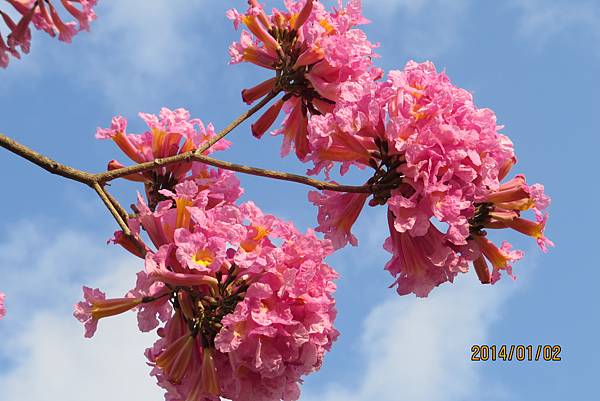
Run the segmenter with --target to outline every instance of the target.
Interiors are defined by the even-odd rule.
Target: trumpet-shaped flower
[[[85,301],[78,303],[75,307],[74,316],[80,321],[85,324],[85,337],[92,337],[97,329],[98,320],[102,318],[113,316],[126,312],[136,307],[146,300],[142,298],[129,298],[107,299],[104,293],[98,289],[92,289],[88,287],[83,287],[84,297]]]
[[[396,278],[400,294],[412,292],[423,297],[434,287],[446,281],[451,281],[457,272],[467,272],[469,262],[474,262],[475,271],[483,283],[496,282],[501,270],[510,271],[510,265],[522,254],[510,251],[507,243],[496,251],[489,246],[482,230],[510,228],[535,238],[544,251],[553,244],[543,235],[548,215],[543,212],[550,202],[541,185],[526,186],[522,175],[502,185],[501,182],[516,162],[512,142],[501,133],[492,110],[476,108],[470,93],[452,84],[444,72],[439,73],[431,62],[417,63],[410,61],[402,71],[391,71],[387,82],[363,81],[345,84],[344,97],[337,100],[333,114],[313,117],[309,125],[310,157],[315,166],[311,173],[315,174],[324,170],[327,177],[334,165],[339,164],[341,174],[345,174],[352,165],[361,168],[371,167],[374,171],[367,184],[371,191],[370,206],[387,205],[390,218],[390,236],[385,247],[395,255],[386,267]],[[311,193],[310,200],[319,207],[317,230],[323,231],[338,247],[357,240],[349,233],[365,202],[350,202],[358,196],[348,194]],[[445,269],[431,262],[430,254],[447,255]],[[531,209],[537,218],[535,222],[524,219],[520,214]],[[494,256],[493,272],[488,271],[486,261]],[[500,254],[504,255],[505,262],[500,263]]]
[[[388,223],[391,235],[384,244],[384,248],[394,255],[385,267],[396,279],[394,283],[400,296],[413,293],[419,297],[426,297],[432,289],[445,282],[453,282],[454,278],[458,273],[467,271],[469,260],[454,247],[446,241],[443,234],[433,225],[429,225],[423,236],[413,236],[408,232],[398,232],[395,227],[395,219],[391,210],[388,214]]]
[[[546,237],[544,232],[548,216],[544,211],[550,205],[550,198],[544,194],[544,188],[541,184],[527,185],[525,175],[518,175],[498,187],[496,191],[491,191],[483,198],[483,202],[476,204],[475,214],[470,220],[470,230],[474,239],[482,254],[475,264],[481,281],[495,283],[500,277],[500,271],[504,270],[513,277],[511,263],[521,258],[523,253],[519,251],[510,251],[510,244],[504,240],[501,248],[497,248],[485,235],[487,229],[503,229],[510,228],[521,233],[534,238],[543,252],[547,252],[549,246],[554,246],[553,242]],[[529,210],[534,211],[535,222],[522,217],[522,213]],[[493,270],[490,274],[486,260],[492,264]]]
[[[13,20],[7,12],[0,9],[0,15],[5,24],[11,32],[5,41],[0,33],[0,67],[6,68],[9,62],[8,54],[20,59],[19,47],[22,53],[28,53],[30,48],[31,35],[30,24],[34,25],[36,29],[45,31],[52,37],[58,36],[58,40],[70,43],[74,35],[83,30],[89,31],[89,25],[96,17],[93,8],[98,0],[60,0],[65,11],[76,20],[65,22],[51,0],[40,1],[34,0],[6,0],[20,16],[18,20]]]
[[[1,319],[6,315],[5,302],[5,295],[4,293],[0,293],[0,319]]]
[[[336,314],[333,296],[337,274],[323,260],[334,251],[331,242],[317,238],[312,231],[302,234],[291,224],[264,213],[251,202],[240,205],[225,200],[211,201],[212,188],[199,186],[197,179],[189,177],[171,190],[161,190],[164,199],[152,211],[141,197],[136,208],[137,216],[129,221],[132,233],[136,238],[143,229],[158,250],[145,249],[145,270],[138,273],[136,286],[123,298],[108,301],[99,290],[84,289],[85,301],[77,305],[75,314],[86,326],[86,337],[94,334],[98,319],[131,310],[137,311],[140,330],[149,331],[164,323],[157,331],[160,338],[146,353],[152,372],[171,400],[215,400],[221,397],[236,401],[298,399],[302,377],[319,369],[338,332],[332,327]],[[125,240],[116,238],[115,242],[123,244]]]
[[[351,0],[344,9],[340,1],[339,9],[328,12],[320,2],[312,0],[286,1],[287,10],[281,11],[276,9],[268,16],[257,1],[250,1],[250,7],[244,15],[236,10],[228,11],[227,16],[233,20],[236,29],[242,24],[247,30],[242,31],[240,41],[230,45],[231,63],[249,62],[274,71],[276,76],[242,92],[243,99],[248,105],[270,93],[284,92],[283,98],[277,101],[252,127],[253,135],[259,138],[273,125],[282,109],[286,115],[281,128],[274,133],[283,135],[282,155],[287,155],[293,147],[298,158],[304,160],[311,151],[308,136],[308,123],[313,116],[325,115],[332,112],[337,102],[344,97],[344,85],[363,79],[376,80],[381,76],[381,71],[373,67],[372,59],[376,55],[372,52],[376,46],[369,42],[364,32],[356,27],[368,22],[362,15],[361,0]]]
[[[141,134],[130,134],[126,132],[127,120],[120,116],[114,117],[109,129],[97,128],[96,139],[112,139],[126,156],[136,163],[143,163],[192,151],[200,147],[216,135],[212,123],[205,126],[200,119],[191,119],[188,111],[183,109],[171,110],[163,107],[158,116],[140,112],[140,116],[148,126],[149,130]],[[123,177],[132,181],[144,182],[150,205],[153,209],[164,197],[159,193],[164,189],[171,190],[185,179],[190,172],[200,179],[221,179],[225,177],[214,177],[205,166],[197,166],[198,163],[188,162],[169,165],[141,173],[133,174]],[[227,149],[230,145],[229,141],[221,140],[208,150],[207,154],[219,150]],[[113,160],[108,165],[108,169],[112,170],[124,167],[120,162]]]
[[[358,240],[351,232],[351,228],[357,219],[369,195],[366,193],[344,193],[325,191],[321,193],[313,191],[309,193],[309,200],[319,208],[318,218],[319,224],[316,231],[325,233],[325,237],[331,240],[334,247],[338,249],[349,243],[354,246],[358,246]]]

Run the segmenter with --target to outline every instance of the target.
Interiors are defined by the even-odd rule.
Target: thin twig
[[[124,221],[125,221],[129,218],[129,214],[123,206],[119,203],[117,199],[112,196],[109,191],[105,188],[103,188],[104,192],[117,211],[121,216]]]
[[[86,184],[94,189],[126,235],[131,237],[131,233],[126,223],[129,214],[119,203],[104,187],[106,182],[132,174],[143,172],[178,163],[195,161],[216,167],[241,173],[304,184],[322,190],[327,190],[350,193],[372,193],[371,186],[350,186],[321,181],[300,175],[246,166],[219,160],[203,155],[210,148],[234,129],[266,105],[278,95],[280,91],[272,91],[256,105],[241,115],[206,143],[198,149],[173,156],[101,173],[95,174],[76,169],[53,160],[0,133],[0,146],[15,154],[20,156],[53,174]]]
[[[211,138],[208,142],[199,148],[194,152],[197,154],[202,154],[223,138],[233,130],[257,112],[265,106],[279,94],[282,91],[280,90],[274,90],[270,92],[258,103],[254,106],[241,115],[233,121],[226,127],[218,133],[215,137]]]
[[[27,147],[0,133],[0,146],[28,160],[49,172],[63,177],[90,185],[94,182],[94,175],[80,170],[75,169],[57,162]]]
[[[225,128],[203,145],[197,149],[165,158],[161,158],[127,167],[108,171],[95,175],[95,179],[101,183],[105,183],[124,176],[138,173],[183,162],[189,162],[197,155],[201,155],[243,122],[253,115],[277,96],[279,92],[271,92],[266,96],[256,105],[241,115]]]
[[[200,155],[193,155],[192,160],[208,165],[245,174],[299,183],[321,190],[327,190],[350,193],[371,193],[370,186],[355,186],[343,185],[322,181],[307,177],[295,174],[241,165],[220,160]]]
[[[98,182],[93,182],[92,186],[106,206],[117,222],[121,228],[124,234],[131,237],[131,232],[129,228],[106,194],[101,186]]]

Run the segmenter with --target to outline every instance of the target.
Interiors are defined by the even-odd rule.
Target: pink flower
[[[506,161],[514,158],[511,142],[498,132],[495,116],[489,109],[478,109],[474,106],[471,94],[452,85],[444,73],[438,74],[431,63],[418,64],[410,61],[403,72],[390,72],[392,87],[398,91],[391,99],[389,104],[391,120],[386,133],[392,147],[403,154],[405,162],[400,168],[403,183],[410,186],[418,194],[424,209],[429,208],[437,219],[448,224],[450,228],[451,240],[458,245],[464,244],[468,233],[468,218],[473,211],[473,202],[498,185],[499,171]]]
[[[141,197],[135,209],[136,217],[129,220],[132,235],[137,239],[143,228],[157,250],[146,248],[144,270],[138,273],[136,285],[124,298],[107,300],[101,291],[84,288],[85,301],[76,306],[75,316],[85,324],[87,338],[94,334],[99,319],[136,309],[140,331],[157,329],[159,338],[146,354],[159,385],[166,390],[166,400],[216,400],[221,397],[236,401],[298,399],[303,377],[319,369],[338,334],[333,325],[336,314],[334,297],[336,272],[323,261],[334,251],[331,241],[318,239],[311,230],[302,235],[292,224],[264,213],[252,202],[237,205],[230,193],[240,194],[241,190],[236,182],[237,191],[226,191],[200,185],[201,179],[193,176],[174,186],[173,191],[164,188],[159,192],[164,198],[153,211]],[[113,241],[136,254],[136,249],[118,234]]]
[[[319,1],[286,1],[287,12],[274,9],[272,15],[267,15],[257,1],[251,1],[247,12],[243,15],[236,10],[229,10],[227,15],[234,23],[235,29],[242,23],[249,31],[242,31],[240,41],[230,45],[231,63],[249,62],[276,72],[277,78],[268,80],[242,92],[243,101],[250,104],[271,92],[284,91],[284,97],[275,103],[253,126],[253,133],[258,139],[274,124],[281,110],[286,114],[282,127],[274,132],[284,136],[282,155],[287,155],[293,147],[298,158],[303,161],[310,152],[307,126],[312,117],[330,113],[338,100],[344,98],[344,85],[363,79],[377,80],[381,75],[381,71],[374,68],[372,62],[374,45],[367,40],[365,33],[355,27],[368,22],[362,15],[361,1],[351,1],[344,9],[340,3],[339,8],[329,13]]]
[[[434,225],[429,225],[424,235],[413,237],[410,233],[397,231],[394,224],[395,219],[392,212],[388,212],[388,222],[391,235],[384,244],[384,248],[394,255],[385,267],[396,279],[397,291],[400,296],[412,293],[419,297],[426,297],[432,289],[445,282],[453,282],[455,276],[460,272],[466,272],[468,268],[468,260],[444,240],[444,236]]]
[[[319,369],[324,355],[338,335],[332,324],[335,314],[332,292],[336,289],[332,282],[338,275],[320,259],[331,251],[322,248],[318,240],[310,235],[298,236],[283,247],[284,257],[280,263],[269,268],[260,279],[249,287],[243,301],[237,305],[235,311],[222,320],[223,328],[215,339],[216,350],[228,354],[234,371],[244,371],[233,379],[237,382],[237,392],[222,394],[227,398],[235,400],[249,399],[299,399],[298,384],[301,376]]]
[[[325,233],[325,237],[332,241],[333,246],[337,249],[344,247],[348,243],[357,246],[358,242],[355,236],[351,233],[351,229],[358,217],[369,195],[366,193],[343,193],[328,191],[322,193],[311,191],[309,194],[309,200],[319,208],[318,219],[319,225],[316,229],[316,231]]]
[[[85,324],[85,338],[92,338],[97,328],[97,324],[99,319],[120,314],[133,309],[145,301],[141,298],[132,298],[106,299],[105,294],[98,289],[92,289],[87,287],[83,287],[84,299],[86,300],[75,305],[75,309],[74,316],[80,321]]]
[[[154,299],[154,301],[140,304],[137,309],[138,326],[141,332],[148,332],[157,328],[159,324],[159,320],[164,323],[172,316],[172,309],[168,299],[165,295],[170,295],[169,288],[162,282],[155,282],[145,271],[137,272],[137,277],[136,286],[126,294],[126,297],[131,298]]]
[[[505,270],[513,279],[511,263],[521,258],[523,253],[519,251],[511,252],[510,245],[505,240],[500,250],[485,237],[487,229],[502,229],[509,228],[534,238],[543,252],[547,252],[549,246],[554,246],[554,243],[545,236],[544,231],[548,217],[544,210],[550,205],[550,198],[544,194],[544,187],[538,183],[531,186],[526,184],[525,176],[518,175],[511,180],[499,186],[497,190],[491,191],[483,197],[482,202],[475,204],[475,213],[469,222],[472,235],[482,254],[475,262],[476,270],[481,281],[495,283],[500,277],[499,270]],[[531,209],[535,215],[536,220],[532,221],[521,217],[521,213]],[[486,259],[492,263],[493,273],[490,274]]]
[[[216,135],[212,124],[205,126],[200,119],[191,119],[188,111],[183,109],[171,110],[163,107],[159,116],[144,113],[140,113],[140,117],[145,121],[150,129],[142,134],[126,134],[127,120],[120,116],[114,117],[110,129],[97,128],[96,139],[112,139],[123,152],[132,160],[137,163],[143,163],[195,150],[201,146]],[[130,175],[123,178],[133,181],[144,182],[151,209],[155,208],[159,201],[166,199],[159,193],[164,189],[171,190],[191,173],[193,177],[210,182],[216,181],[222,184],[235,187],[236,179],[229,173],[213,173],[205,166],[198,163],[178,163],[142,173]],[[227,149],[230,145],[229,141],[221,140],[206,152],[208,154],[214,151]],[[108,165],[108,169],[112,170],[124,167],[124,165],[113,159]],[[226,197],[232,194],[221,194]]]
[[[316,174],[324,170],[327,178],[334,165],[340,164],[340,173],[345,174],[350,167],[373,168],[373,176],[367,183],[371,191],[370,206],[388,205],[391,237],[386,241],[386,249],[395,255],[386,267],[396,278],[400,294],[411,292],[423,297],[434,287],[453,278],[456,272],[467,272],[469,262],[473,262],[480,280],[485,283],[496,282],[500,270],[510,271],[510,266],[521,254],[509,251],[507,245],[495,252],[486,242],[486,253],[482,250],[484,229],[512,228],[535,238],[544,252],[553,243],[543,235],[547,217],[543,212],[550,202],[541,185],[526,186],[523,176],[501,186],[500,182],[516,162],[512,142],[501,133],[492,110],[476,108],[470,93],[453,85],[444,72],[438,73],[432,63],[417,63],[410,61],[402,71],[391,71],[387,82],[378,82],[368,79],[345,83],[331,114],[312,117],[309,126],[310,158],[316,166],[309,173]],[[367,195],[359,202],[351,202],[353,194],[319,195],[313,192],[310,199],[319,207],[318,228],[338,247],[357,240],[350,233],[351,227],[362,208]],[[532,209],[537,219],[533,222],[522,218],[520,213]],[[494,258],[492,274],[487,267],[486,259]],[[432,263],[432,255],[437,255],[441,258]],[[500,254],[504,255],[505,262],[500,263]]]
[[[478,266],[478,275],[480,279],[489,275],[486,260],[487,260],[492,264],[493,270],[490,280],[492,284],[496,282],[500,279],[500,271],[505,270],[508,275],[514,279],[516,278],[512,273],[512,263],[522,258],[524,253],[521,251],[511,251],[511,245],[505,241],[502,244],[501,248],[496,247],[489,239],[482,235],[475,235],[474,238],[476,243],[481,251],[481,255],[476,262],[476,266]]]
[[[263,400],[298,399],[300,378],[320,368],[325,353],[339,333],[332,327],[335,318],[334,283],[337,274],[322,261],[334,250],[329,242],[317,239],[312,232],[302,235],[290,224],[263,213],[252,202],[238,206],[224,202],[207,210],[205,202],[197,202],[190,190],[186,210],[190,217],[181,219],[189,222],[173,231],[172,239],[161,245],[158,252],[147,254],[145,274],[139,276],[143,286],[162,283],[161,290],[170,293],[175,312],[158,332],[161,337],[146,353],[154,368],[152,373],[166,390],[168,399],[212,399],[219,396],[236,401],[252,399]],[[142,217],[141,223],[153,238],[154,228],[148,230],[149,222]],[[183,188],[171,196],[177,201],[182,195]],[[161,220],[162,204],[153,215]],[[156,311],[150,315],[156,324]],[[275,238],[284,243],[275,246]],[[157,300],[147,306],[165,301]]]
[[[59,40],[70,43],[74,35],[83,30],[89,31],[89,23],[96,18],[93,8],[96,4],[97,0],[61,0],[61,3],[66,11],[78,21],[64,22],[51,0],[40,1],[30,0],[6,0],[21,16],[18,22],[13,21],[7,13],[0,9],[0,13],[6,25],[11,31],[6,44],[0,34],[0,67],[6,68],[8,64],[8,53],[17,58],[21,57],[16,47],[20,47],[23,53],[29,53],[31,37],[30,24],[32,23],[39,30],[43,30],[54,38],[58,32]]]
[[[0,319],[2,319],[6,314],[5,303],[4,305],[5,299],[5,295],[4,293],[0,293]]]
[[[546,252],[548,246],[555,246],[544,234],[544,230],[549,215],[544,211],[550,204],[550,199],[544,192],[544,188],[541,184],[527,185],[524,175],[518,175],[514,178],[501,186],[497,190],[489,192],[484,198],[482,203],[477,204],[478,214],[472,223],[475,227],[496,229],[511,228],[521,233],[535,238],[541,249]],[[521,217],[522,212],[532,210],[537,221],[531,221]]]

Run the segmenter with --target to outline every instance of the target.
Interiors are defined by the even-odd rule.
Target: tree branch
[[[128,175],[142,172],[183,162],[188,162],[194,159],[196,156],[201,155],[243,122],[253,115],[279,94],[279,91],[271,92],[260,101],[260,102],[237,118],[225,128],[198,149],[173,156],[154,160],[149,162],[141,163],[128,167],[113,170],[98,174],[95,177],[99,182],[104,183]]]
[[[260,102],[237,118],[214,137],[196,150],[131,166],[95,174],[76,169],[53,160],[0,133],[0,146],[53,174],[88,185],[94,189],[126,235],[131,237],[131,233],[126,223],[128,213],[119,203],[104,187],[109,181],[132,174],[143,172],[178,163],[194,161],[224,169],[251,175],[304,184],[320,190],[326,190],[351,193],[371,193],[373,189],[369,186],[355,186],[341,185],[294,174],[246,166],[232,163],[211,158],[202,154],[266,105],[279,94],[281,90],[275,90],[266,95]]]
[[[98,182],[94,182],[92,186],[115,219],[121,228],[124,234],[131,237],[131,232],[128,226],[111,201],[100,184]]]
[[[343,185],[317,180],[312,178],[290,173],[264,169],[242,165],[220,160],[199,154],[195,150],[174,156],[143,163],[106,172],[94,174],[75,169],[52,160],[5,136],[0,133],[0,145],[10,151],[17,154],[50,172],[60,175],[66,178],[87,184],[95,189],[95,184],[103,185],[108,181],[125,176],[158,168],[163,166],[177,163],[194,161],[220,168],[245,174],[304,184],[320,190],[326,190],[351,193],[372,193],[370,186],[355,186]],[[102,188],[103,194],[118,212],[121,215],[125,210]]]
[[[129,218],[129,214],[123,206],[118,202],[116,198],[113,197],[107,189],[105,186],[103,189],[107,197],[113,205],[116,210],[120,215],[125,222]]]
[[[92,185],[94,181],[94,175],[70,167],[57,162],[27,147],[0,133],[0,146],[15,154],[19,155],[49,172],[66,178],[84,183],[88,185]]]
[[[281,88],[270,92],[258,103],[254,106],[241,115],[233,121],[205,144],[199,148],[195,152],[198,154],[202,154],[223,138],[233,130],[265,106],[281,92]]]
[[[251,175],[298,183],[313,187],[320,190],[326,190],[350,193],[371,193],[371,188],[368,186],[356,186],[342,185],[318,180],[308,177],[285,172],[281,172],[277,171],[241,165],[220,160],[200,155],[193,155],[192,160],[208,165],[228,170]]]

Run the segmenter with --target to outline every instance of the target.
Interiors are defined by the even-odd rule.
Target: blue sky
[[[557,0],[510,0],[494,2],[467,0],[365,0],[365,14],[374,22],[366,28],[371,40],[381,42],[379,65],[387,70],[402,68],[407,60],[432,60],[440,70],[444,68],[454,83],[473,91],[477,105],[494,109],[515,144],[520,163],[515,168],[533,182],[542,182],[553,199],[548,234],[558,247],[542,255],[531,241],[511,235],[509,239],[528,254],[515,268],[518,281],[504,280],[494,287],[481,287],[472,273],[458,278],[457,283],[436,289],[428,299],[402,298],[386,287],[392,282],[382,267],[389,256],[381,247],[386,230],[384,209],[367,209],[355,227],[361,246],[340,251],[328,261],[340,272],[337,325],[343,334],[321,371],[306,380],[302,401],[355,401],[554,400],[591,399],[599,370],[600,351],[595,345],[600,333],[596,284],[600,278],[595,231],[598,221],[593,210],[599,194],[595,172],[599,144],[600,76],[600,2]],[[0,131],[62,162],[92,171],[101,171],[107,161],[118,155],[115,146],[92,139],[97,126],[107,126],[115,113],[127,116],[133,129],[143,128],[135,114],[140,111],[157,113],[162,106],[187,108],[196,116],[221,128],[244,109],[238,91],[257,82],[265,73],[251,66],[227,66],[227,44],[237,36],[223,15],[228,5],[216,0],[129,0],[125,3],[103,0],[90,34],[82,34],[69,46],[34,33],[32,53],[0,73]],[[162,393],[148,376],[142,353],[154,338],[137,334],[133,315],[104,320],[94,341],[84,341],[82,328],[70,315],[73,303],[79,300],[81,284],[98,286],[117,296],[130,287],[140,263],[104,243],[116,226],[93,193],[81,185],[56,178],[5,152],[0,152],[2,186],[0,230],[0,289],[8,294],[9,315],[0,324],[0,401],[141,400],[161,400]],[[266,211],[294,221],[303,229],[314,226],[316,211],[306,202],[307,187],[241,176],[247,195]],[[306,168],[293,159],[278,159],[280,138],[252,139],[247,124],[233,133],[234,148],[218,157],[246,164],[302,173]],[[562,362],[469,362],[471,344],[557,344],[562,346]],[[117,182],[112,189],[126,205],[133,200],[133,186]],[[356,174],[344,178],[345,182],[361,182]],[[244,8],[245,0],[229,2]]]

